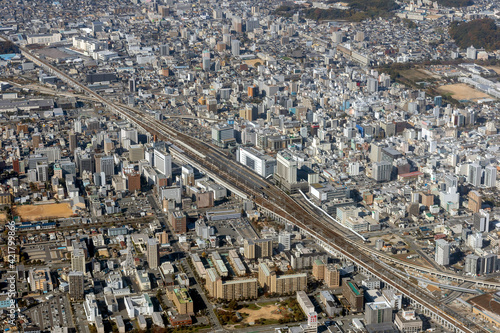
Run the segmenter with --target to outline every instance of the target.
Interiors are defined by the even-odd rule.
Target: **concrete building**
[[[153,304],[151,300],[149,295],[145,293],[145,294],[138,296],[128,296],[124,298],[125,307],[129,318],[133,319],[140,315],[147,316],[151,316],[154,311]]]
[[[155,269],[160,265],[159,246],[158,240],[154,238],[150,238],[149,240],[148,238],[147,249],[147,259],[149,267]]]
[[[69,291],[69,295],[70,299],[75,300],[83,300],[84,298],[84,276],[83,272],[79,271],[73,271],[68,274]]]
[[[351,307],[350,309],[352,313],[363,312],[364,296],[364,290],[357,287],[353,280],[346,279],[342,279],[342,293],[343,295],[349,303]]]
[[[259,239],[255,240],[244,240],[244,255],[246,259],[253,260],[272,256],[273,252],[272,247],[273,243],[272,239]]]
[[[416,333],[421,332],[423,327],[423,323],[421,319],[417,318],[416,314],[414,310],[407,310],[409,311],[404,311],[397,313],[396,317],[394,322],[399,330],[403,333]]]
[[[367,325],[371,324],[388,323],[392,323],[393,319],[393,309],[388,303],[384,302],[373,302],[365,304],[365,324]]]
[[[172,231],[178,234],[186,233],[187,231],[187,218],[185,214],[181,211],[171,211],[169,214],[169,222],[172,228]]]
[[[206,270],[206,288],[210,297],[218,299],[230,300],[251,299],[257,298],[258,294],[258,279],[240,279],[227,281],[223,281],[214,268],[210,268]]]
[[[182,288],[169,287],[167,290],[167,295],[169,299],[174,303],[179,314],[194,315],[194,304],[192,299],[187,288]]]
[[[287,295],[295,293],[296,291],[305,290],[307,289],[307,273],[297,274],[291,274],[278,276],[275,271],[271,271],[268,266],[264,263],[260,263],[258,277],[259,283],[263,289],[267,292],[272,294],[283,295]]]
[[[169,178],[172,176],[172,164],[171,155],[164,150],[159,148],[154,148],[153,166],[164,175]]]
[[[383,182],[390,181],[391,179],[391,175],[393,166],[391,162],[385,161],[380,161],[382,162],[377,162],[373,163],[372,170],[372,177],[375,181],[379,182]]]
[[[251,147],[239,147],[239,159],[240,163],[246,166],[261,176],[266,178],[274,173],[276,168],[276,160],[270,156],[266,155]]]
[[[445,266],[449,265],[450,261],[450,246],[448,242],[446,240],[442,239],[438,239],[437,241],[436,239],[435,256],[435,261],[440,265]]]
[[[298,167],[297,162],[293,160],[292,156],[286,152],[279,152],[277,155],[277,163],[276,176],[281,180],[289,184],[293,184],[297,183],[297,173]]]
[[[310,313],[315,312],[315,308],[308,295],[303,291],[297,291],[297,300],[303,312],[307,314]]]

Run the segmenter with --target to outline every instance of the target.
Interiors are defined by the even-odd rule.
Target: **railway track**
[[[200,141],[174,129],[137,110],[107,100],[89,89],[56,68],[21,48],[23,54],[35,61],[39,65],[49,69],[67,82],[95,98],[118,114],[134,123],[148,133],[155,135],[161,140],[170,141],[184,150],[185,155],[200,165],[223,176],[226,181],[252,196],[257,205],[272,211],[306,231],[320,240],[331,246],[344,256],[412,299],[453,327],[456,332],[465,332],[470,333],[487,332],[484,328],[460,316],[447,306],[442,304],[440,309],[437,305],[439,301],[422,292],[415,286],[393,272],[388,270],[359,248],[352,241],[348,241],[343,235],[318,221],[324,218],[311,211],[307,211],[290,197],[268,182],[247,171],[219,151]],[[261,194],[265,194],[267,198],[280,198],[279,204],[264,198]]]

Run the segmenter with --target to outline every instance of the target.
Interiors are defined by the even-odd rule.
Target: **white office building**
[[[154,167],[164,175],[170,178],[172,175],[172,166],[171,155],[164,150],[156,148],[154,150]]]
[[[251,147],[239,147],[239,162],[252,170],[261,176],[265,178],[275,173],[277,163],[275,159]]]
[[[153,309],[153,304],[148,294],[144,294],[140,296],[135,296],[125,297],[124,300],[125,305],[128,316],[132,319],[140,315],[147,316],[151,316],[153,313],[154,307]]]

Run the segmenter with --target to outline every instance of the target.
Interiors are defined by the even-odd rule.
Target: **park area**
[[[13,208],[13,216],[19,216],[22,221],[34,221],[50,219],[65,218],[73,216],[74,214],[69,203],[53,203],[55,204],[33,205],[25,205],[17,206]]]
[[[250,304],[255,306],[254,307],[250,306],[246,308],[241,309],[239,312],[242,314],[247,314],[248,317],[244,316],[243,323],[254,323],[259,320],[270,321],[274,320],[277,321],[281,318],[283,318],[283,314],[280,311],[277,305],[273,304],[260,307],[261,306],[254,304]]]
[[[235,301],[233,301],[226,307],[218,310],[217,315],[222,324],[230,328],[236,329],[246,327],[253,325],[273,325],[301,321],[306,319],[296,299],[291,298],[281,302],[272,302],[239,304]]]
[[[481,99],[486,98],[492,98],[488,94],[484,93],[473,88],[463,83],[457,84],[452,84],[439,87],[438,89],[441,93],[450,94],[454,99],[459,101],[462,100],[468,100],[472,101]]]

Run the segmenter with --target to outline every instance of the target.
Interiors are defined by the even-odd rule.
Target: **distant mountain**
[[[484,48],[489,51],[500,50],[500,30],[496,25],[494,20],[489,18],[485,18],[462,23],[454,22],[450,25],[449,31],[450,35],[458,46],[462,48],[466,48],[472,45],[476,48]]]

